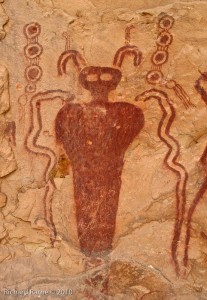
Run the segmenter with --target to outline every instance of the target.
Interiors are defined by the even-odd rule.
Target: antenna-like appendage
[[[63,39],[64,37],[66,41],[65,47],[65,51],[70,50],[70,35],[69,30],[65,32],[63,32],[62,37],[63,35]]]
[[[113,64],[116,67],[121,68],[122,65],[125,57],[128,56],[134,56],[134,58],[133,62],[134,66],[139,66],[141,62],[142,58],[142,52],[137,48],[139,47],[130,45],[131,39],[131,29],[135,29],[134,25],[129,25],[131,26],[127,26],[125,30],[125,46],[122,47],[118,49],[114,57]]]
[[[129,25],[131,26],[127,26],[125,30],[125,45],[130,45],[131,39],[131,30],[136,28],[135,27],[134,25]]]
[[[58,65],[57,63],[58,70],[58,74],[61,75],[66,74],[66,67],[69,60],[72,59],[73,62],[76,67],[77,67],[79,73],[86,65],[87,65],[85,60],[79,52],[75,50],[66,50],[68,51],[64,51],[60,56],[58,60]]]
[[[69,29],[68,31],[63,33],[63,36],[66,40],[65,50],[60,56],[58,60],[57,66],[58,70],[58,75],[61,75],[66,74],[66,67],[69,60],[72,60],[78,71],[79,73],[87,64],[85,60],[79,52],[75,50],[71,50],[70,48],[71,44],[70,37]]]

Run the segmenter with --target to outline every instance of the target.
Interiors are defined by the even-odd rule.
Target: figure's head
[[[121,79],[121,71],[115,68],[109,67],[90,66],[82,69],[79,75],[79,80],[83,87],[88,90],[93,94],[94,94],[94,92],[102,90],[106,90],[108,92],[115,89],[119,83]]]
[[[125,46],[119,48],[114,57],[113,63],[113,67],[87,66],[86,60],[82,56],[78,51],[69,49],[70,44],[68,40],[69,38],[69,34],[66,35],[67,38],[66,49],[60,56],[58,62],[58,74],[63,75],[66,71],[66,67],[69,60],[72,60],[77,69],[79,73],[79,80],[82,85],[85,89],[89,90],[93,96],[98,94],[105,94],[116,88],[120,81],[122,75],[120,70],[124,60],[126,56],[133,56],[134,60],[133,61],[134,66],[138,66],[141,62],[142,58],[142,53],[137,46],[130,45],[130,30],[135,26],[127,26],[125,34]]]

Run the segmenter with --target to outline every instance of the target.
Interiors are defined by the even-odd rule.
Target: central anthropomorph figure
[[[126,54],[132,54],[134,57],[134,64],[139,65],[141,58],[141,54],[135,46],[126,45],[118,50],[115,56],[114,63],[115,68],[109,67],[103,67],[85,66],[81,67],[85,62],[78,52],[73,50],[67,50],[60,57],[58,64],[59,75],[61,75],[66,72],[66,67],[67,61],[71,58],[80,71],[79,78],[80,84],[92,94],[90,103],[80,104],[68,102],[58,113],[55,123],[56,136],[57,140],[63,147],[72,164],[74,188],[74,196],[75,200],[78,235],[81,250],[84,254],[99,256],[103,254],[107,254],[112,248],[113,239],[115,231],[116,217],[118,207],[121,184],[121,178],[124,162],[124,156],[127,149],[144,125],[144,117],[142,111],[134,105],[124,102],[118,102],[110,103],[108,100],[108,95],[111,90],[115,90],[121,79],[121,74],[120,67]]]

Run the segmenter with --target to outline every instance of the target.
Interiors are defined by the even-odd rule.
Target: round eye
[[[88,80],[86,81],[93,82],[94,82],[98,80],[98,75],[96,74],[88,74],[86,78]]]
[[[111,81],[113,77],[110,73],[103,73],[102,75],[101,73],[100,79],[104,81]]]

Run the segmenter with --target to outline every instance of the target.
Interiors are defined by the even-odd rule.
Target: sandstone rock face
[[[142,0],[138,1],[128,0],[75,0],[0,0],[0,38],[1,42],[0,77],[0,299],[104,299],[145,300],[207,299],[207,130],[207,54],[206,23],[207,1]]]

